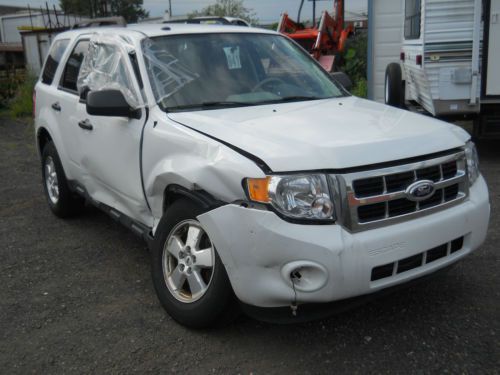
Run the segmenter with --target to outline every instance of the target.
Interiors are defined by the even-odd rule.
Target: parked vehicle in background
[[[182,18],[178,19],[176,18],[164,21],[162,23],[175,23],[196,24],[206,24],[225,25],[242,26],[251,27],[250,23],[240,18],[226,16],[222,17],[212,16],[199,16],[201,17],[186,18]]]
[[[471,118],[475,120],[474,135],[479,138],[500,138],[500,72],[498,62],[500,55],[500,18],[500,0],[461,0],[450,2],[445,2],[438,0],[396,0],[404,2],[404,20],[400,59],[399,63],[393,62],[387,66],[385,82],[385,102],[396,107],[407,106],[411,109],[422,109],[435,117],[447,119]]]
[[[45,194],[49,207],[60,218],[78,213],[87,200],[144,238],[150,246],[153,281],[160,302],[175,320],[190,327],[204,327],[225,320],[235,301],[250,315],[268,319],[272,316],[297,321],[308,317],[309,308],[328,307],[328,303],[367,295],[418,279],[454,264],[479,247],[486,237],[490,209],[487,186],[479,171],[477,154],[469,135],[457,126],[352,96],[306,52],[282,34],[266,30],[232,26],[152,25],[74,30],[56,36],[35,91],[35,126]]]
[[[336,71],[340,63],[340,56],[344,49],[349,35],[353,33],[354,29],[352,25],[345,26],[344,15],[344,0],[333,0],[333,10],[334,16],[330,15],[327,11],[322,12],[321,18],[318,25],[316,23],[315,12],[316,0],[312,0],[313,12],[313,23],[312,27],[306,27],[298,21],[296,22],[289,17],[287,13],[283,13],[278,24],[277,31],[286,35],[294,40],[313,56],[322,66],[326,71],[331,72]],[[300,7],[298,20],[300,18],[300,14],[304,0],[302,0]]]
[[[82,19],[75,23],[71,28],[73,29],[90,28],[94,27],[113,26],[123,26],[123,27],[127,25],[125,18],[121,16],[117,16],[115,17],[102,17],[96,18]]]

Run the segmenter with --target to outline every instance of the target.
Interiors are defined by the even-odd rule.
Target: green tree
[[[253,10],[244,6],[243,0],[216,0],[215,4],[210,5],[206,7],[199,11],[195,11],[188,14],[188,17],[192,18],[200,16],[216,16],[221,17],[225,16],[236,17],[241,18],[253,24],[257,23],[258,21],[256,14]]]
[[[89,0],[85,1],[79,0],[59,0],[60,7],[65,13],[78,15],[86,17],[123,16],[127,22],[136,22],[140,19],[148,17],[149,13],[143,8],[143,0]]]

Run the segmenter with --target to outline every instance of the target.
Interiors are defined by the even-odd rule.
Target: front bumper
[[[294,303],[324,303],[368,294],[424,276],[454,263],[479,247],[486,237],[490,211],[488,192],[485,180],[481,176],[470,189],[469,199],[460,205],[426,216],[389,226],[357,233],[350,233],[338,225],[303,225],[286,222],[272,212],[248,208],[230,204],[205,213],[198,218],[214,243],[225,266],[235,294],[244,303],[259,307],[275,307],[288,306]],[[448,246],[448,255],[403,272],[372,281],[372,270],[377,267],[398,262],[463,237],[463,244],[460,250],[451,253]],[[290,275],[296,269],[303,270],[301,279],[291,280]]]

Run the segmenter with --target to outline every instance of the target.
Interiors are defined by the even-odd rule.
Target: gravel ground
[[[169,318],[157,301],[150,277],[148,252],[144,243],[105,215],[91,208],[81,217],[66,221],[58,219],[49,212],[44,199],[32,128],[24,123],[0,118],[0,327],[0,372],[8,374],[21,373],[157,373],[162,372],[201,373],[368,373],[500,373],[500,319],[498,235],[500,191],[500,143],[481,145],[482,170],[489,183],[492,202],[492,218],[487,243],[445,275],[325,320],[291,326],[269,325],[243,317],[226,327],[216,330],[194,331],[183,328]]]

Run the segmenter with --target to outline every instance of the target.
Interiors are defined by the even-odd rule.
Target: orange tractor
[[[325,10],[322,14],[318,25],[316,24],[315,13],[315,2],[318,0],[312,0],[313,4],[313,25],[310,29],[305,27],[300,22],[300,14],[304,0],[300,4],[298,20],[297,23],[290,18],[286,12],[282,14],[278,26],[277,31],[286,35],[293,39],[309,52],[328,72],[334,71],[336,66],[339,62],[339,54],[344,50],[346,41],[348,37],[353,31],[352,25],[344,27],[344,0],[334,0],[334,18]]]

